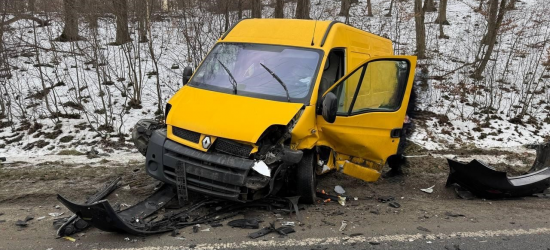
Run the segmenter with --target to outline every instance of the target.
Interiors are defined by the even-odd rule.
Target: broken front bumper
[[[467,164],[462,163],[448,159],[450,169],[450,173],[447,182],[447,186],[457,183],[479,197],[493,199],[500,198],[528,196],[542,192],[550,186],[550,168],[545,168],[539,171],[515,177],[507,177],[506,172],[497,171],[493,168],[486,165],[480,161],[474,160]]]
[[[263,197],[264,196],[252,195],[258,192],[247,187],[258,187],[260,189],[268,185],[270,179],[262,176],[257,176],[251,173],[251,170],[254,165],[254,160],[213,152],[202,152],[185,146],[166,138],[166,130],[155,130],[149,140],[146,157],[146,172],[153,177],[168,184],[177,185],[177,169],[183,167],[185,174],[185,185],[186,189],[197,192],[216,197],[243,202]]]

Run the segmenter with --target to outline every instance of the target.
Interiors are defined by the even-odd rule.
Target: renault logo
[[[211,143],[211,138],[208,136],[206,136],[202,141],[202,145],[204,149],[208,149],[210,147]]]

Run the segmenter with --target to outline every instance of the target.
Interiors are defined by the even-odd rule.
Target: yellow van
[[[134,130],[134,140],[140,151],[146,155],[146,172],[155,178],[176,186],[180,197],[187,195],[188,190],[212,196],[244,202],[258,199],[277,192],[282,188],[295,192],[303,203],[313,203],[316,197],[316,176],[334,170],[370,182],[377,180],[388,157],[396,154],[413,80],[416,56],[393,56],[392,41],[338,22],[282,19],[246,19],[237,23],[220,38],[194,73],[188,67],[184,72],[186,84],[166,104],[165,125],[155,125],[148,121],[139,121]]]

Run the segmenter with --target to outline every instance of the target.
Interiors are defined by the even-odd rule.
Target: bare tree
[[[507,7],[508,10],[515,10],[516,8],[515,3],[516,5],[517,0],[510,0],[510,1]]]
[[[65,18],[64,28],[62,34],[55,40],[62,42],[66,42],[82,40],[78,33],[78,20],[76,4],[77,0],[63,0],[64,12],[64,20]]]
[[[261,18],[262,16],[262,5],[261,0],[251,0],[252,8],[252,18]]]
[[[296,11],[295,19],[310,19],[309,13],[310,11],[310,0],[297,0]]]
[[[223,1],[224,13],[225,22],[224,23],[224,31],[227,31],[229,28],[230,24],[230,20],[229,5],[230,4],[229,1]]]
[[[450,25],[450,24],[447,19],[446,15],[447,3],[448,0],[442,0],[440,1],[439,12],[437,19],[436,17],[435,23],[446,25]]]
[[[384,16],[388,17],[392,16],[392,12],[394,0],[390,0],[390,4],[388,13]]]
[[[131,41],[128,29],[128,7],[127,0],[112,0],[113,5],[116,18],[116,38],[114,43],[111,44],[115,45],[121,45]]]
[[[367,0],[367,16],[371,17],[373,16],[372,11],[372,9],[371,0]]]
[[[424,12],[433,12],[437,11],[437,8],[435,7],[434,0],[425,0],[424,3],[424,8],[423,6]]]
[[[150,1],[148,0],[136,0],[136,15],[138,20],[138,24],[139,42],[142,43],[148,42],[147,28],[149,24],[149,17]]]
[[[416,36],[416,50],[418,59],[422,59],[426,58],[425,54],[426,44],[425,40],[426,34],[424,22],[425,13],[423,8],[422,5],[422,0],[415,0],[414,5],[415,20]]]
[[[238,19],[241,20],[243,16],[242,13],[243,11],[242,0],[237,0],[238,15]]]
[[[284,18],[284,0],[276,0],[275,6],[274,17],[277,18]]]
[[[480,48],[487,44],[487,48],[479,64],[473,74],[473,79],[482,79],[481,75],[485,69],[493,51],[499,29],[503,19],[506,9],[506,0],[501,0],[500,7],[498,0],[489,0],[489,20],[487,32],[482,41]]]
[[[351,0],[341,0],[341,6],[340,11],[338,15],[341,16],[349,16],[349,11],[351,7]]]

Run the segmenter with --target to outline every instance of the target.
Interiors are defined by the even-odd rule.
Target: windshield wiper
[[[281,85],[284,89],[285,90],[288,102],[292,102],[291,101],[290,97],[289,92],[285,83],[272,71],[266,66],[262,63],[260,63],[261,66],[272,75],[272,77],[276,79]]]
[[[237,92],[237,82],[227,67],[218,59],[217,60],[221,65],[227,73],[229,77],[231,85],[233,86],[234,93],[236,96]]]

